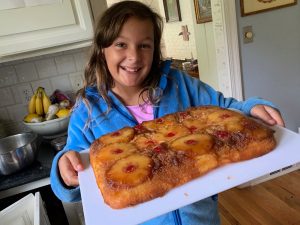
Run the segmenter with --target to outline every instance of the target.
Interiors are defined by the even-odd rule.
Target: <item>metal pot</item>
[[[35,159],[38,151],[38,147],[40,143],[40,139],[37,134],[33,133],[22,133],[2,138],[0,140],[0,174],[4,175],[8,175],[18,171],[24,168],[32,163]]]

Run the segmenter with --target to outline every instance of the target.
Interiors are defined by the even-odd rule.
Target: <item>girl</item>
[[[76,104],[72,114],[69,126],[67,143],[64,149],[58,153],[53,161],[51,176],[51,185],[54,192],[62,201],[80,201],[80,193],[77,172],[83,169],[78,152],[88,148],[93,141],[106,133],[115,131],[126,126],[134,126],[143,121],[160,117],[164,115],[184,110],[191,106],[212,105],[228,108],[235,108],[260,119],[271,125],[278,124],[283,126],[284,124],[279,112],[273,107],[272,103],[258,98],[252,98],[241,103],[232,98],[225,98],[221,93],[217,92],[208,85],[177,70],[170,68],[170,62],[161,62],[160,44],[163,24],[161,17],[142,3],[133,1],[123,1],[113,5],[104,13],[97,26],[91,56],[85,71],[85,78],[84,87],[78,93]],[[202,224],[219,224],[219,218],[217,208],[217,197],[213,196],[150,220],[144,224],[162,225],[173,224],[197,225]]]

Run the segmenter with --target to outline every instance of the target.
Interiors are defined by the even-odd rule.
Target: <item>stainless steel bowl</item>
[[[0,140],[0,174],[4,175],[8,175],[18,171],[24,168],[32,163],[35,159],[38,151],[38,147],[40,143],[40,139],[38,135],[34,133],[22,133],[2,138]]]

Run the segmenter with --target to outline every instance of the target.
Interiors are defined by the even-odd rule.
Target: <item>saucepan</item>
[[[14,173],[23,169],[33,163],[36,157],[38,152],[38,148],[41,141],[40,137],[34,133],[29,132],[27,133],[22,133],[13,135],[0,139],[0,175],[8,175]]]

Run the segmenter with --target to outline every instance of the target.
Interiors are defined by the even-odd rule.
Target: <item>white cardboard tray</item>
[[[138,224],[173,210],[229,189],[284,167],[300,162],[300,135],[284,128],[277,127],[272,127],[276,131],[275,135],[277,142],[277,147],[271,152],[263,156],[251,160],[230,164],[216,169],[203,176],[174,189],[169,192],[164,196],[138,205],[136,206],[118,210],[112,209],[103,202],[103,198],[96,184],[92,169],[89,162],[88,150],[82,151],[81,154],[85,169],[79,173],[79,179],[84,213],[86,225],[113,225],[118,224],[127,225]]]

